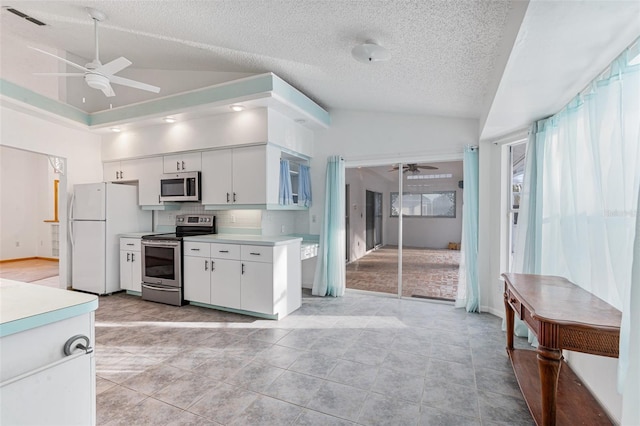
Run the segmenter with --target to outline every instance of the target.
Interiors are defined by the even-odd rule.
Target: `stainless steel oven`
[[[183,237],[216,233],[215,216],[208,214],[185,214],[176,216],[176,233],[142,236],[142,299],[157,302],[180,306],[184,303],[183,290]]]
[[[182,291],[182,240],[163,240],[147,239],[142,239],[142,293],[144,299],[164,303],[181,305],[183,300]]]

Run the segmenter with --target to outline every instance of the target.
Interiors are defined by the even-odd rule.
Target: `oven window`
[[[184,179],[163,179],[161,182],[161,196],[180,196],[184,195]]]
[[[145,246],[145,268],[144,275],[147,277],[157,278],[162,279],[175,280],[174,258],[175,252],[175,248],[171,247],[163,247]]]

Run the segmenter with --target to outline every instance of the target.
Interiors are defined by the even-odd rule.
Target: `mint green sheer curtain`
[[[325,204],[316,270],[312,291],[312,295],[323,296],[332,296],[336,297],[344,295],[346,283],[345,268],[345,228],[345,169],[344,160],[338,156],[333,156],[328,159],[326,175],[325,198]]]
[[[628,52],[624,52],[601,77],[593,81],[587,91],[573,99],[562,111],[547,119],[538,121],[532,130],[525,174],[525,184],[521,207],[521,224],[527,229],[519,234],[515,259],[516,271],[563,276],[621,310],[623,314],[621,329],[618,387],[623,396],[623,424],[640,424],[640,358],[638,338],[640,334],[640,324],[637,319],[640,306],[638,266],[632,271],[632,265],[639,262],[638,244],[634,247],[634,237],[637,232],[638,208],[640,181],[640,65],[631,65]]]
[[[479,294],[478,271],[477,259],[478,255],[478,229],[479,207],[479,163],[478,148],[468,146],[464,148],[463,161],[463,178],[464,183],[463,196],[462,239],[458,294],[456,298],[456,307],[465,307],[467,312],[479,312],[480,299]]]

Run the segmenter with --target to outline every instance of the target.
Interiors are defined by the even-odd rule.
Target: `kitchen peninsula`
[[[83,293],[0,279],[0,424],[96,424],[95,362],[93,353],[94,337],[94,312],[98,306],[98,296]]]
[[[184,238],[184,298],[193,304],[272,319],[281,319],[301,306],[301,262],[300,258],[302,237],[223,234],[214,234],[189,237]]]

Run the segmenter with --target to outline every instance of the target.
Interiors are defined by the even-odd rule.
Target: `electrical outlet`
[[[231,223],[236,223],[236,217],[235,215],[231,215]]]
[[[20,247],[20,242],[18,241],[16,241],[15,244],[16,247]]]
[[[285,233],[285,225],[281,225],[281,233]]]
[[[317,219],[317,217],[314,213],[314,215],[312,215],[312,223],[316,223]]]

